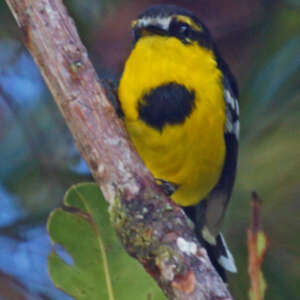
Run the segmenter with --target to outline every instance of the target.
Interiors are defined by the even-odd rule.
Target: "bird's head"
[[[173,5],[158,5],[148,9],[140,15],[137,19],[132,22],[132,27],[134,43],[136,43],[141,39],[150,36],[175,37],[183,43],[187,45],[196,42],[200,45],[209,49],[213,49],[213,42],[207,29],[200,19],[191,12]]]

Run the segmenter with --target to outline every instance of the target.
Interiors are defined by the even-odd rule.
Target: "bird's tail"
[[[225,270],[236,274],[237,270],[234,259],[226,243],[222,233],[212,234],[210,229],[206,226],[206,201],[202,201],[196,206],[184,207],[184,210],[187,216],[194,222],[195,226],[195,231],[200,243],[206,248],[209,257],[213,265],[221,277],[226,283],[226,277]]]
[[[223,233],[219,233],[219,235],[217,236],[215,245],[211,244],[204,240],[204,245],[207,251],[209,257],[212,263],[217,271],[224,281],[226,281],[226,278],[225,271],[228,271],[236,274],[237,270],[234,259],[230,251],[222,234]]]

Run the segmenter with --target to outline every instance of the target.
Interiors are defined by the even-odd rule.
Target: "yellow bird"
[[[212,262],[225,281],[225,270],[236,272],[234,260],[220,231],[227,205],[231,195],[236,169],[238,148],[239,128],[238,89],[235,80],[228,66],[222,58],[205,25],[190,11],[171,5],[158,5],[147,10],[132,22],[134,45],[125,65],[118,87],[118,96],[125,123],[132,141],[145,164],[157,180],[170,195],[172,200],[183,208],[195,225],[195,230],[199,239],[205,246]]]

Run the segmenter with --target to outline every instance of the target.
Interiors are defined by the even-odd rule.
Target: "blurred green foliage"
[[[300,206],[300,49],[300,0],[255,1],[212,0],[190,1],[176,0],[172,2],[193,9],[211,28],[219,46],[237,78],[240,86],[241,121],[241,136],[239,166],[235,189],[225,224],[225,235],[237,261],[239,273],[230,277],[230,287],[236,299],[246,299],[249,282],[247,272],[246,234],[249,218],[250,191],[256,190],[264,200],[262,211],[264,228],[270,240],[270,248],[263,267],[268,287],[265,300],[299,299],[300,268],[298,264],[300,257],[300,225],[298,213]],[[74,147],[67,129],[29,55],[21,44],[21,35],[5,3],[0,1],[0,200],[1,210],[0,217],[0,270],[15,277],[27,287],[26,273],[16,272],[27,262],[15,263],[18,244],[31,241],[31,236],[24,233],[37,226],[44,228],[48,211],[60,205],[63,194],[70,185],[90,178],[89,172]],[[65,2],[74,18],[82,38],[97,68],[118,76],[130,47],[129,21],[144,8],[158,2],[149,0],[135,1],[70,0]],[[52,295],[50,283],[45,281],[29,287],[32,294],[45,299],[66,299],[61,295]],[[7,216],[4,223],[3,210],[8,212],[9,203],[14,203],[13,208],[22,212],[15,217]],[[39,258],[45,252],[40,249],[33,254]],[[30,272],[35,267],[31,259]],[[4,290],[0,288],[0,299]],[[44,254],[42,260],[47,261]],[[14,246],[9,248],[12,241]]]
[[[250,67],[247,79],[243,82],[241,94],[241,116],[242,121],[241,142],[241,148],[237,181],[234,197],[227,221],[228,236],[238,262],[238,266],[241,276],[234,276],[231,282],[238,299],[244,299],[244,289],[247,285],[247,276],[245,238],[245,231],[248,221],[250,191],[254,189],[260,193],[264,201],[263,208],[263,224],[270,241],[270,248],[264,266],[264,272],[268,287],[266,298],[279,300],[298,297],[299,290],[300,270],[297,265],[300,258],[300,241],[299,237],[300,223],[296,213],[300,206],[300,188],[299,184],[300,152],[300,54],[299,50],[300,40],[300,9],[279,3],[267,20],[254,42],[259,50],[255,55],[254,67]]]

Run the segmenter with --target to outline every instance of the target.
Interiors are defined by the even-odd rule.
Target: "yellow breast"
[[[184,206],[193,205],[199,202],[208,194],[218,181],[222,170],[225,154],[224,128],[225,120],[225,104],[223,98],[222,75],[217,66],[213,53],[195,43],[187,45],[172,37],[148,36],[139,40],[128,59],[121,79],[118,92],[128,131],[134,144],[145,163],[155,178],[163,179],[180,185],[171,198],[177,203]],[[183,123],[165,125],[162,131],[152,128],[139,118],[138,105],[144,94],[153,89],[171,82],[177,83],[195,91],[195,106],[191,114]]]

